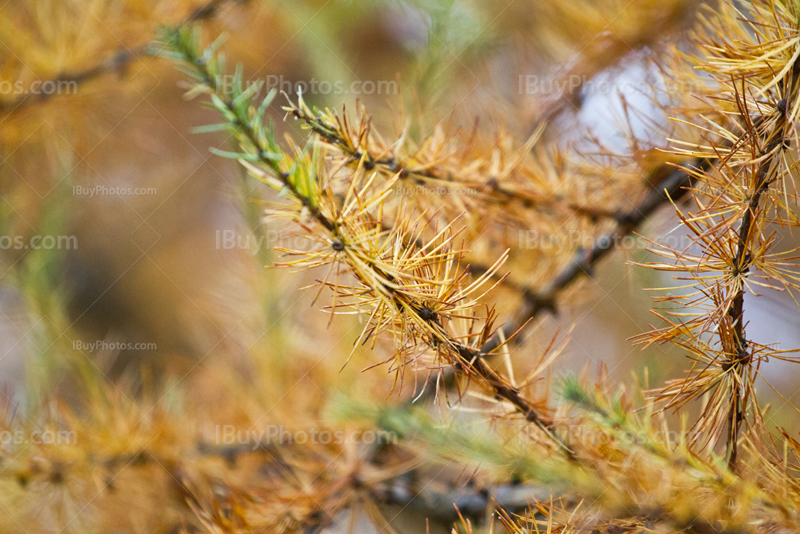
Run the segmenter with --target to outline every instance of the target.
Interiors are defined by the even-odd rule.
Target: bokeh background
[[[354,387],[384,399],[394,378],[379,371],[359,372],[377,358],[364,349],[340,372],[360,330],[357,322],[346,318],[332,322],[312,305],[314,273],[295,274],[269,269],[279,255],[271,247],[290,245],[293,238],[276,221],[262,221],[263,200],[275,200],[230,161],[210,154],[209,146],[227,149],[227,139],[217,134],[191,134],[191,128],[217,122],[213,113],[184,98],[184,76],[168,62],[153,56],[150,44],[159,26],[181,24],[195,13],[209,42],[221,34],[229,64],[241,63],[247,80],[262,80],[290,93],[307,86],[304,97],[310,104],[340,109],[364,104],[383,132],[397,132],[408,124],[410,135],[420,137],[441,120],[478,129],[488,139],[501,127],[522,141],[544,124],[544,145],[581,148],[591,136],[621,150],[631,132],[643,142],[642,158],[665,157],[651,147],[666,147],[670,126],[659,106],[676,96],[663,79],[664,55],[690,51],[685,38],[703,4],[686,0],[473,1],[469,0],[261,0],[212,2],[213,14],[207,17],[205,0],[9,0],[0,5],[0,81],[0,145],[0,212],[6,237],[70,236],[78,246],[45,250],[4,246],[0,254],[0,374],[6,397],[26,405],[47,390],[73,394],[83,386],[73,368],[88,365],[116,387],[133,392],[176,385],[212,393],[209,376],[219,373],[244,389],[263,368],[272,373],[263,403],[249,408],[279,420],[307,406],[318,407],[340,390]],[[571,331],[571,340],[551,371],[554,376],[570,371],[596,373],[603,364],[613,382],[654,385],[682,375],[690,362],[672,346],[634,347],[629,338],[651,328],[651,294],[641,289],[678,283],[627,262],[652,259],[640,241],[632,249],[617,251],[564,297],[559,315],[540,318],[513,355],[520,365],[537,361],[555,333]],[[788,294],[766,293],[762,299],[747,298],[750,337],[786,348],[800,346],[797,309]],[[790,364],[772,361],[764,373],[789,400],[796,391],[797,370]],[[650,219],[640,232],[651,239],[681,231],[669,206]],[[284,120],[286,97],[278,96],[269,111],[279,131],[299,141],[309,135],[294,120]],[[773,423],[791,427],[797,414],[762,382],[763,398],[774,404]],[[52,95],[26,94],[34,81],[75,79],[81,83]],[[500,288],[494,294],[502,320],[512,317],[520,295]],[[526,282],[525,250],[511,250],[518,255],[510,267],[515,281]],[[798,236],[784,235],[780,248],[791,249]],[[219,394],[207,393],[205,403],[221,402]]]

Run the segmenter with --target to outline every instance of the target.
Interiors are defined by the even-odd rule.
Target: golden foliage
[[[309,107],[300,95],[283,109],[311,134],[305,142],[279,138],[267,116],[277,91],[260,96],[263,83],[246,86],[242,69],[235,70],[232,87],[219,81],[227,74],[221,39],[204,48],[198,26],[166,29],[156,47],[145,52],[170,59],[192,80],[186,97],[202,96],[222,122],[194,129],[198,133],[222,132],[236,143],[232,152],[214,149],[278,195],[264,210],[270,223],[289,224],[300,239],[276,249],[283,255],[274,267],[313,272],[314,302],[325,292],[331,321],[359,323],[348,361],[305,361],[292,355],[254,362],[247,382],[227,368],[199,370],[193,382],[154,387],[144,373],[136,388],[100,379],[94,362],[74,357],[81,387],[67,401],[60,392],[21,416],[9,402],[0,414],[0,436],[58,436],[58,443],[24,440],[1,444],[2,526],[7,531],[165,531],[183,523],[185,530],[214,533],[313,532],[336,526],[354,530],[360,513],[384,530],[393,529],[384,507],[421,505],[420,514],[459,517],[454,531],[475,532],[484,518],[491,532],[774,532],[800,529],[800,442],[783,429],[775,437],[757,395],[756,382],[771,360],[797,361],[790,351],[748,338],[745,301],[771,290],[797,295],[797,250],[779,250],[778,231],[798,227],[795,154],[800,143],[795,126],[800,110],[800,12],[796,3],[754,0],[706,8],[695,33],[696,57],[670,52],[663,64],[696,95],[666,110],[676,121],[669,155],[633,133],[633,110],[623,101],[625,151],[609,149],[589,131],[584,150],[545,143],[544,126],[519,144],[503,126],[489,139],[476,126],[460,130],[451,119],[415,140],[404,112],[395,136],[379,133],[363,106],[353,114]],[[518,380],[511,350],[517,337],[542,310],[555,310],[568,289],[669,200],[688,239],[680,248],[649,239],[658,261],[632,263],[674,275],[681,285],[656,298],[658,324],[634,340],[641,345],[671,342],[688,355],[692,369],[636,402],[640,390],[611,385],[603,371],[597,383],[567,377],[556,387],[544,378],[567,344],[557,337],[527,361],[524,378]],[[79,72],[111,42],[76,2],[18,4],[0,26],[0,40],[20,27],[25,58],[3,58],[0,75],[28,80]],[[628,53],[629,43],[642,48],[660,39],[644,25],[680,26],[687,3],[642,1],[622,18],[600,24],[582,1],[542,7],[594,34],[602,25],[614,32],[582,57],[599,72]],[[223,3],[194,8],[181,2],[125,2],[105,18],[135,17],[125,44],[159,21],[192,19]],[[367,373],[356,378],[332,371],[362,360],[367,351],[394,373],[391,387]],[[40,113],[54,103],[42,98],[15,112],[16,100],[0,105],[12,121],[7,141],[21,142],[27,113]],[[521,326],[499,326],[500,314],[494,306],[500,287],[519,293]],[[509,235],[532,230],[560,244],[552,249],[509,247]],[[332,386],[370,390],[334,400],[305,378],[312,373]],[[375,392],[412,390],[405,405],[375,401]],[[427,394],[441,398],[439,418],[413,404]],[[300,441],[309,428],[346,439]],[[266,422],[289,439],[252,433]],[[678,431],[668,425],[665,410],[682,411]],[[445,485],[433,475],[455,466],[459,472]],[[600,13],[616,12],[625,1],[595,4]],[[701,399],[700,416],[690,422],[686,408]],[[381,431],[385,441],[347,439]],[[71,51],[53,63],[51,48]],[[525,273],[514,280],[501,272],[508,268]],[[112,9],[112,3],[96,2],[97,10]],[[105,63],[101,76],[116,69]],[[292,376],[300,387],[285,386]]]

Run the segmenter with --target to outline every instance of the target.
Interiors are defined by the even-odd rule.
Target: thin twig
[[[659,208],[673,201],[677,201],[687,193],[693,181],[693,177],[683,169],[677,168],[656,187],[650,190],[642,202],[629,212],[619,215],[617,227],[611,233],[600,239],[592,249],[583,253],[559,273],[545,290],[536,292],[524,287],[523,301],[514,318],[505,324],[480,350],[481,358],[493,352],[507,339],[511,338],[520,328],[532,323],[542,312],[556,313],[558,300],[561,293],[583,276],[591,276],[596,264],[614,249],[615,244],[623,237],[629,235]],[[413,402],[431,399],[435,393],[437,377],[431,377],[424,386],[425,390]],[[445,385],[451,384],[455,378],[454,372],[447,372],[444,378]],[[708,164],[703,162],[701,167]]]
[[[430,181],[448,183],[455,186],[472,185],[461,181],[450,173],[437,173],[436,167],[427,167],[423,169],[414,169],[394,157],[381,157],[368,151],[352,147],[331,125],[321,122],[319,118],[311,115],[299,107],[293,106],[291,112],[294,117],[305,122],[313,133],[339,149],[348,157],[348,164],[360,164],[363,160],[366,170],[379,169],[385,173],[399,175],[401,179],[413,179],[423,183]],[[615,219],[618,214],[599,208],[586,207],[576,203],[555,199],[543,198],[532,191],[519,191],[506,188],[495,179],[490,179],[479,188],[488,193],[486,201],[493,197],[496,202],[511,201],[519,201],[528,209],[554,207],[561,206],[575,213],[589,218],[593,220],[602,218]]]
[[[489,387],[495,396],[512,404],[527,420],[541,429],[558,446],[568,451],[568,449],[559,438],[552,433],[552,422],[538,412],[534,405],[522,397],[517,389],[511,386],[484,361],[482,349],[473,348],[454,339],[451,334],[442,328],[436,315],[428,317],[422,317],[441,338],[433,337],[427,341],[430,348],[436,351],[443,349],[457,358],[451,358],[467,372],[476,376]],[[311,217],[327,231],[338,243],[343,243],[337,222],[328,218],[311,200],[307,195],[300,191],[290,178],[289,174],[281,170],[279,161],[271,155],[269,150],[250,122],[239,119],[236,126],[244,135],[249,143],[256,149],[259,162],[271,170],[274,175],[293,197],[300,201]],[[198,60],[193,51],[177,38],[173,45],[187,64],[192,66],[202,79],[202,83],[215,93],[218,93],[218,86],[206,62]],[[407,309],[420,310],[424,308],[423,304],[412,300],[406,295],[401,294],[391,285],[381,282],[376,282],[380,286],[373,289],[390,295],[399,309]],[[371,266],[381,280],[391,280],[392,276],[376,266]],[[228,98],[223,103],[234,117],[237,113],[235,103]]]
[[[759,166],[756,188],[748,203],[747,209],[743,215],[738,234],[738,242],[734,264],[732,268],[737,276],[746,276],[749,271],[749,244],[757,212],[764,194],[768,192],[772,180],[771,176],[775,159],[783,150],[785,146],[786,129],[788,125],[787,116],[792,106],[789,99],[800,71],[800,63],[794,62],[787,97],[782,107],[778,107],[780,114],[779,119],[770,134],[762,154],[769,155]],[[744,372],[751,361],[744,330],[744,285],[732,301],[730,312],[733,322],[734,350],[727,361],[736,374]],[[728,430],[726,446],[726,453],[728,457],[728,469],[735,471],[738,457],[738,437],[740,428],[745,416],[745,409],[739,385],[735,380],[731,388],[731,402],[728,415]],[[758,132],[753,132],[754,138]]]

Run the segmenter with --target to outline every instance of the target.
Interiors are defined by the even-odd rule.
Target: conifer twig
[[[754,386],[761,365],[771,357],[792,361],[781,354],[795,352],[749,341],[745,336],[744,292],[758,296],[762,288],[784,291],[800,290],[793,252],[772,252],[776,234],[768,232],[768,226],[796,227],[800,224],[789,202],[797,203],[797,194],[789,191],[796,163],[791,160],[789,137],[800,109],[796,91],[800,68],[800,13],[796,4],[786,4],[771,0],[757,0],[741,8],[724,3],[704,21],[696,41],[703,53],[692,59],[694,70],[709,73],[716,86],[704,109],[690,113],[689,119],[676,119],[696,128],[702,141],[675,139],[673,153],[713,161],[710,169],[693,173],[697,184],[691,190],[698,212],[686,214],[675,208],[682,224],[688,230],[689,246],[679,248],[658,244],[649,251],[670,261],[644,264],[653,269],[676,273],[684,291],[655,299],[670,306],[652,312],[668,325],[638,336],[640,344],[671,342],[686,350],[694,365],[685,378],[669,381],[654,394],[666,409],[678,409],[692,400],[706,396],[703,409],[693,428],[692,443],[725,442],[728,470],[737,471],[741,425],[752,415],[753,428],[761,429],[765,423]],[[749,435],[760,446],[760,432]]]
[[[523,296],[525,303],[515,322],[517,324],[524,324],[545,311],[556,311],[558,298],[561,293],[579,279],[585,276],[591,276],[596,265],[605,257],[614,250],[614,243],[631,234],[661,207],[670,203],[670,200],[680,200],[688,190],[692,183],[692,176],[682,169],[675,169],[657,186],[650,189],[644,199],[630,211],[616,215],[617,225],[612,232],[598,239],[596,245],[588,251],[579,253],[575,260],[558,273],[545,290],[536,292],[529,290]],[[486,353],[491,352],[500,342],[500,336],[495,336],[481,351]],[[510,337],[515,329],[514,325],[505,325],[502,337]]]
[[[347,118],[340,118],[332,113],[314,112],[300,101],[299,105],[291,104],[287,109],[296,118],[303,121],[307,128],[325,142],[341,151],[347,158],[345,165],[362,165],[367,170],[377,169],[388,175],[397,175],[403,180],[414,180],[418,183],[446,184],[451,187],[467,189],[478,192],[483,202],[502,205],[510,201],[518,202],[528,209],[549,209],[562,207],[574,213],[594,219],[601,218],[616,219],[617,214],[606,210],[559,199],[547,198],[533,188],[510,188],[495,178],[482,182],[477,182],[459,174],[457,170],[441,168],[441,162],[427,161],[414,155],[406,160],[389,147],[372,147],[370,140],[372,129],[369,118],[362,111],[362,122],[364,130],[356,140],[348,130],[349,122]],[[417,146],[425,145],[424,141]]]
[[[483,358],[497,349],[503,342],[534,321],[543,312],[557,312],[559,297],[563,291],[584,276],[591,276],[597,263],[613,251],[614,245],[621,238],[629,235],[658,210],[672,201],[678,201],[686,195],[693,182],[693,176],[685,169],[675,168],[660,184],[648,191],[644,199],[633,209],[616,217],[619,222],[613,232],[597,240],[597,245],[588,251],[580,253],[578,257],[555,276],[546,289],[542,291],[534,291],[527,287],[522,290],[523,300],[514,317],[496,332],[481,349],[480,354]],[[425,387],[425,393],[415,399],[430,399],[435,392],[435,376]],[[448,386],[456,376],[448,372],[443,383]],[[700,169],[708,165],[705,160],[700,165]],[[477,273],[482,274],[480,269]]]
[[[749,246],[756,216],[763,197],[774,180],[770,177],[773,171],[776,157],[780,155],[786,147],[786,129],[789,125],[787,119],[789,111],[793,105],[800,68],[800,63],[795,59],[791,67],[791,75],[787,82],[783,80],[785,98],[777,107],[779,117],[774,127],[767,137],[767,144],[763,151],[764,159],[756,172],[757,182],[741,221],[738,233],[738,242],[734,260],[733,270],[745,274],[749,269]],[[730,313],[734,321],[734,332],[735,352],[730,356],[729,363],[740,373],[751,361],[744,330],[744,297],[745,289],[743,286],[732,301]],[[728,466],[731,471],[735,471],[738,455],[738,440],[739,430],[744,417],[740,387],[734,387],[731,391],[731,404],[728,417],[728,433],[726,446],[728,459]],[[755,130],[752,135],[758,135]]]
[[[329,189],[317,190],[314,164],[305,171],[298,160],[292,161],[290,170],[285,170],[289,160],[262,124],[264,112],[274,96],[274,90],[263,100],[257,112],[250,105],[260,86],[255,85],[242,92],[240,83],[234,83],[234,94],[220,93],[215,76],[224,69],[224,59],[214,57],[217,44],[200,53],[198,31],[167,32],[164,42],[168,51],[165,56],[181,62],[183,70],[200,82],[189,94],[207,93],[216,109],[224,116],[227,122],[209,127],[203,131],[227,130],[237,138],[244,152],[223,154],[237,159],[265,183],[284,192],[302,207],[302,215],[289,206],[283,213],[311,233],[311,238],[326,244],[327,250],[309,252],[287,251],[308,258],[285,265],[312,267],[330,265],[333,271],[340,262],[347,265],[360,286],[348,288],[335,283],[320,282],[334,290],[333,312],[343,303],[337,301],[340,296],[359,298],[374,308],[358,342],[364,343],[384,330],[393,331],[399,358],[422,343],[437,355],[475,377],[495,396],[511,404],[526,420],[539,428],[558,446],[566,448],[552,432],[552,421],[543,416],[536,407],[485,362],[476,340],[488,339],[493,321],[491,312],[481,331],[465,336],[473,342],[460,341],[445,326],[456,319],[467,318],[462,314],[478,304],[465,300],[468,294],[483,285],[502,263],[503,257],[488,272],[464,289],[458,286],[466,273],[450,278],[451,265],[458,265],[459,253],[451,250],[454,234],[446,227],[434,240],[420,246],[420,239],[409,232],[410,223],[400,220],[391,230],[387,244],[382,243],[385,232],[381,221],[369,217],[372,206],[382,213],[382,202],[393,183],[383,184],[372,192],[370,179],[365,185],[352,183],[341,208],[328,204],[335,197]],[[383,260],[371,246],[394,252],[395,265]],[[424,283],[430,283],[437,300],[425,303]],[[325,232],[323,237],[302,221],[309,217]],[[407,363],[400,360],[397,368],[398,374]],[[237,80],[241,81],[241,71],[237,71]],[[363,304],[351,305],[363,310]],[[408,270],[407,264],[420,271]]]

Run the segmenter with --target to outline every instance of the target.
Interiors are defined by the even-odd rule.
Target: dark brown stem
[[[364,159],[367,170],[378,168],[388,174],[399,174],[402,179],[415,179],[422,182],[433,181],[447,183],[453,186],[477,188],[486,193],[485,200],[501,203],[511,201],[519,201],[526,209],[564,207],[577,214],[594,219],[602,218],[617,219],[616,213],[599,208],[590,208],[571,202],[555,199],[547,199],[530,192],[517,191],[503,187],[496,179],[491,178],[484,184],[477,186],[471,183],[460,181],[450,173],[441,175],[430,169],[411,169],[393,157],[379,158],[369,152],[365,153],[349,144],[337,130],[335,126],[321,122],[315,117],[309,115],[300,108],[293,107],[291,111],[293,116],[305,122],[314,133],[346,154],[352,163],[357,163]]]
[[[550,431],[552,427],[537,412],[533,405],[523,398],[516,389],[506,384],[504,380],[484,362],[480,350],[471,348],[456,341],[441,326],[435,316],[427,319],[432,328],[438,332],[438,336],[431,336],[427,344],[436,351],[444,344],[446,351],[453,351],[458,358],[450,358],[460,365],[479,377],[483,383],[487,385],[497,397],[509,402],[525,416],[526,420],[536,425],[546,432],[557,445],[564,446]],[[329,232],[333,238],[339,236],[336,222],[329,219],[311,202],[310,198],[302,194],[293,183],[288,175],[281,170],[279,162],[273,158],[263,157],[268,151],[261,141],[258,134],[247,120],[240,119],[237,126],[247,140],[258,152],[261,163],[271,169],[272,173],[290,192],[292,196],[301,202],[315,220]],[[398,310],[404,310],[408,307],[414,310],[420,310],[424,307],[388,285],[383,285],[381,289],[395,300]],[[205,63],[194,62],[190,50],[183,50],[184,59],[195,68],[202,77],[205,85],[216,92],[217,86]],[[237,111],[232,101],[228,100],[225,107],[236,116]],[[392,279],[389,274],[381,272],[376,268],[376,272],[384,279]]]
[[[531,423],[537,427],[560,448],[570,454],[568,446],[553,432],[554,422],[540,414],[538,410],[526,399],[522,396],[517,388],[510,385],[487,364],[480,350],[475,349],[458,344],[457,349],[464,363],[453,366],[454,370],[460,368],[462,372],[471,373],[477,375],[483,383],[489,386],[497,398],[506,401],[513,405],[517,412],[521,413],[527,422]]]
[[[487,488],[467,488],[441,493],[426,487],[417,491],[409,475],[405,474],[370,488],[371,496],[379,503],[401,506],[413,513],[439,521],[451,523],[459,519],[459,513],[466,518],[476,519],[486,517],[487,512],[495,508],[510,514],[520,514],[531,509],[531,502],[548,502],[552,494],[550,489],[532,484],[508,484]],[[654,523],[663,522],[673,526],[679,531],[701,534],[711,533],[742,534],[745,530],[735,527],[728,528],[710,522],[699,515],[690,514],[682,515],[666,508],[626,506],[613,515],[615,519],[623,521],[634,531],[632,523],[645,530]],[[520,520],[520,525],[525,526],[524,514],[514,518]],[[625,531],[618,527],[610,527],[608,532]],[[585,531],[599,532],[589,527]],[[535,519],[528,519],[530,527]],[[601,526],[595,522],[591,526]]]
[[[618,225],[614,232],[599,241],[594,248],[585,253],[556,277],[546,291],[537,293],[523,287],[524,302],[516,321],[508,324],[479,350],[450,341],[458,350],[462,363],[452,366],[454,370],[476,375],[483,383],[491,388],[497,398],[507,401],[531,423],[543,430],[555,443],[565,450],[570,450],[553,432],[553,422],[543,417],[531,403],[522,397],[517,389],[507,383],[485,362],[485,357],[496,349],[517,330],[516,324],[524,324],[546,310],[555,311],[557,296],[580,276],[590,274],[593,266],[609,253],[620,238],[629,234],[659,207],[673,198],[680,197],[691,180],[685,172],[677,170],[670,175],[657,187],[651,190],[641,204],[629,212],[612,214]],[[350,146],[342,136],[337,134],[334,127],[321,123],[295,106],[292,111],[295,117],[305,121],[317,135],[336,146],[355,161],[361,161],[365,155]],[[380,160],[366,153],[370,168],[383,165],[389,172],[435,179],[440,179],[429,170],[419,172],[406,169],[393,159]],[[495,186],[493,190],[511,198],[514,193]],[[473,266],[469,269],[475,274],[485,272],[485,267]],[[431,392],[436,386],[427,384],[424,391]],[[450,382],[456,373],[450,373]]]
[[[732,268],[735,276],[745,278],[749,272],[750,254],[750,241],[762,198],[769,190],[775,159],[786,147],[786,130],[789,125],[788,114],[791,109],[798,78],[800,78],[800,63],[795,60],[788,79],[781,82],[784,98],[776,107],[777,119],[775,126],[768,134],[766,145],[759,156],[765,156],[759,167],[755,187],[742,218],[738,234],[738,241],[734,264]],[[744,285],[734,297],[729,313],[733,321],[733,335],[734,345],[726,365],[740,376],[747,371],[751,358],[744,330]],[[738,435],[745,416],[745,405],[740,386],[734,380],[731,384],[731,398],[728,419],[728,430],[726,446],[729,470],[735,471],[738,457]],[[755,143],[767,116],[760,116],[749,130]]]
[[[768,191],[771,181],[770,177],[775,157],[783,149],[786,120],[784,112],[779,119],[763,153],[770,156],[760,164],[757,184],[742,218],[738,234],[738,242],[733,269],[736,276],[745,277],[749,271],[749,244],[757,213],[764,195]],[[744,330],[744,287],[742,287],[732,301],[730,312],[733,322],[733,330],[734,346],[728,362],[732,372],[741,373],[745,372],[751,360]],[[737,463],[738,451],[738,435],[744,416],[744,409],[741,389],[736,382],[732,380],[731,391],[731,402],[728,417],[728,431],[726,447],[729,470],[734,471]]]
[[[656,187],[650,190],[640,204],[632,210],[618,216],[619,222],[615,230],[597,241],[597,245],[587,252],[581,253],[577,259],[557,274],[546,290],[536,292],[524,287],[523,294],[523,301],[514,318],[505,325],[490,339],[481,348],[478,355],[481,360],[497,349],[502,344],[504,339],[508,339],[518,332],[520,325],[530,324],[543,312],[556,313],[558,300],[561,293],[582,277],[591,275],[596,264],[612,251],[621,238],[629,235],[657,210],[672,200],[676,201],[685,195],[694,180],[686,170],[676,168]],[[433,398],[436,388],[434,376],[425,384],[423,393],[417,397],[417,402]],[[444,377],[444,383],[446,387],[453,384],[457,373],[447,372]],[[701,162],[700,167],[706,167],[708,162]]]

